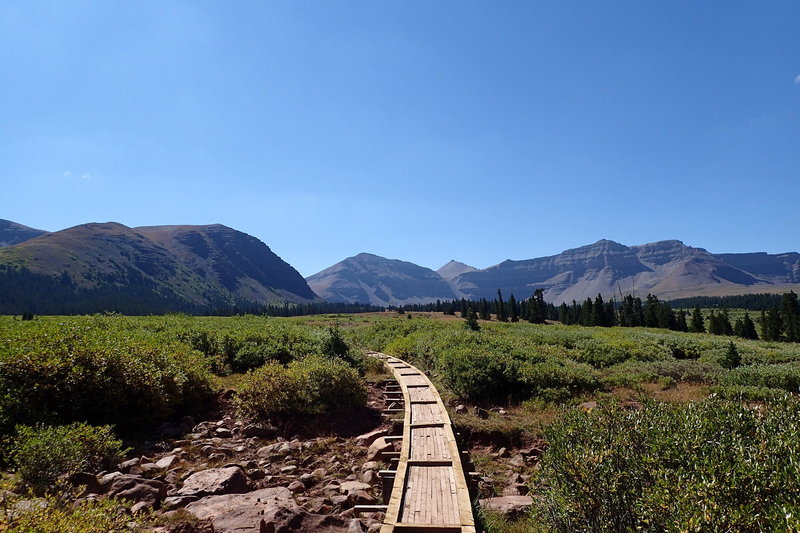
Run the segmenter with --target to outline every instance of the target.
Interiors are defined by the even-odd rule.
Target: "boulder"
[[[80,473],[75,473],[69,476],[68,481],[74,486],[86,486],[86,493],[92,493],[97,494],[102,491],[100,483],[96,475],[86,472],[78,472]]]
[[[378,438],[386,436],[390,433],[388,429],[379,429],[368,433],[363,434],[357,437],[356,436],[355,445],[361,447],[365,447],[370,445]]]
[[[346,481],[339,486],[339,491],[343,494],[348,494],[354,491],[358,491],[359,490],[364,491],[368,491],[372,488],[369,484],[357,481]]]
[[[487,510],[498,512],[510,519],[513,519],[527,512],[534,502],[531,497],[526,495],[509,495],[482,499],[479,502],[481,507]]]
[[[137,457],[123,462],[118,465],[118,469],[123,473],[129,473],[132,468],[136,467],[140,464],[141,460]]]
[[[260,424],[248,424],[241,428],[241,435],[246,438],[254,437],[261,438],[271,438],[277,435],[277,429],[272,426]]]
[[[299,493],[304,491],[306,487],[305,486],[301,481],[294,481],[288,485],[288,489],[293,493]]]
[[[167,485],[160,481],[144,478],[130,474],[121,474],[112,479],[108,492],[109,497],[113,497],[132,500],[136,502],[148,502],[152,504],[157,504],[164,500],[167,496]]]
[[[355,490],[348,493],[347,497],[347,501],[348,507],[352,507],[356,505],[373,505],[378,501],[372,495],[367,492],[363,490]]]
[[[155,462],[156,467],[159,469],[167,470],[171,468],[177,464],[180,460],[177,455],[168,455]]]
[[[249,489],[247,476],[242,468],[238,466],[233,466],[225,468],[214,468],[198,472],[188,477],[184,482],[183,486],[177,493],[181,495],[196,495],[201,496],[230,494],[247,492]]]
[[[384,453],[394,451],[393,445],[385,440],[383,437],[378,437],[369,447],[367,453],[367,461],[376,461],[384,459]]]
[[[322,533],[335,533],[361,530],[351,528],[357,527],[358,520],[349,520],[334,516],[315,515],[307,512],[295,502],[290,491],[284,487],[274,487],[255,491],[245,494],[236,494],[209,496],[188,505],[186,511],[201,520],[210,520],[215,533],[275,532],[280,533],[311,531]]]

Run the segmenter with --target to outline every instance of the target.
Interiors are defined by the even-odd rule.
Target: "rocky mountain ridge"
[[[665,299],[696,295],[715,295],[788,290],[800,283],[800,253],[775,254],[757,253],[731,254],[711,254],[705,249],[688,246],[676,239],[634,246],[628,246],[609,240],[601,240],[593,244],[567,250],[557,255],[526,260],[508,260],[484,269],[476,269],[452,260],[436,272],[419,266],[428,284],[435,284],[434,274],[447,283],[450,290],[449,295],[441,291],[427,294],[414,290],[404,275],[398,273],[399,261],[373,257],[371,264],[361,264],[358,269],[351,268],[355,258],[349,258],[307,279],[312,288],[331,302],[354,302],[366,297],[374,305],[393,305],[465,298],[471,299],[494,298],[499,288],[506,296],[512,294],[525,299],[537,288],[543,288],[546,300],[556,303],[578,301],[601,294],[607,298],[627,294],[645,295],[651,293]],[[358,293],[341,290],[346,285],[361,287]],[[375,279],[380,279],[380,291],[372,291]],[[411,267],[403,263],[402,271],[407,273]],[[385,294],[392,294],[394,298],[384,298]]]

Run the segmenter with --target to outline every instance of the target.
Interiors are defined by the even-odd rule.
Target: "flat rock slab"
[[[236,494],[209,496],[188,505],[185,510],[201,520],[210,520],[216,533],[282,533],[308,531],[324,533],[335,533],[361,530],[357,520],[345,519],[340,517],[311,514],[301,508],[293,499],[290,491],[285,486],[258,490],[244,494]]]
[[[243,493],[248,491],[248,478],[245,472],[239,466],[232,466],[223,468],[214,468],[198,472],[188,477],[185,481],[182,487],[177,493],[181,495],[221,495],[228,494]]]
[[[508,517],[511,518],[524,514],[533,505],[533,501],[531,497],[526,495],[509,495],[505,496],[496,497],[479,500],[480,506],[485,509],[491,511],[499,512]]]
[[[138,502],[147,502],[153,504],[164,500],[167,496],[167,487],[163,482],[144,478],[129,474],[121,474],[114,477],[111,481],[108,491],[108,496],[123,499],[128,499]]]

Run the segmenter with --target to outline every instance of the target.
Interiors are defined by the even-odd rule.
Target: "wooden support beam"
[[[388,505],[355,505],[353,508],[355,513],[381,512],[386,512]]]

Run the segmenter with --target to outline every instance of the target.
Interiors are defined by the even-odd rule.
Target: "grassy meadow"
[[[0,316],[0,431],[4,436],[0,463],[5,471],[25,471],[20,458],[41,438],[36,431],[85,423],[104,435],[111,430],[126,442],[151,434],[163,422],[204,411],[220,387],[232,385],[240,391],[240,413],[253,419],[319,413],[363,402],[363,376],[377,368],[362,352],[376,349],[409,360],[427,371],[451,406],[461,403],[486,408],[489,416],[453,415],[464,434],[505,439],[515,445],[542,438],[548,445],[528,483],[536,503],[528,516],[513,524],[488,515],[484,522],[490,531],[742,531],[798,530],[800,511],[800,411],[795,397],[800,390],[800,345],[640,328],[598,328],[520,323],[480,322],[480,332],[465,328],[462,320],[433,313],[378,314],[286,318],[93,315],[73,317],[39,317],[30,321]],[[491,411],[491,407],[504,407],[504,415]]]

